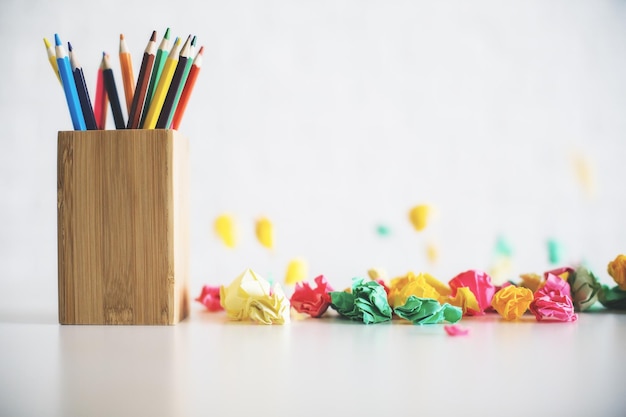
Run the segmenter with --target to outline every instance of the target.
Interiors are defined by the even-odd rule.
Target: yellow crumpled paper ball
[[[616,282],[620,289],[626,291],[626,256],[620,253],[613,261],[609,262],[607,269],[609,274],[614,280]]]
[[[221,286],[220,291],[220,302],[230,319],[239,321],[250,320],[265,324],[284,324],[290,321],[290,303],[277,282],[272,288],[269,283],[250,269],[247,269],[228,286]]]
[[[515,320],[520,318],[528,309],[534,298],[534,294],[530,289],[513,285],[508,285],[496,293],[492,299],[491,306],[506,320]]]
[[[474,293],[467,287],[461,287],[457,289],[456,296],[448,298],[447,302],[452,305],[458,307],[462,308],[463,315],[466,315],[468,310],[480,311],[480,307],[476,297]]]
[[[395,278],[390,282],[390,291],[388,296],[388,300],[391,307],[394,308],[405,305],[407,298],[412,295],[421,298],[428,298],[440,301],[448,296],[451,292],[449,287],[427,273],[420,273],[416,275],[410,271],[406,276]]]
[[[537,291],[543,284],[543,278],[541,275],[533,273],[528,273],[524,274],[521,274],[520,277],[522,280],[520,286],[527,288],[533,292]]]

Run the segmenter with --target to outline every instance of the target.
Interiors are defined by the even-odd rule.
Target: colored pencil
[[[73,125],[74,130],[86,130],[85,122],[80,108],[80,104],[76,87],[71,71],[69,59],[63,47],[59,36],[55,33],[55,50],[59,72],[62,82]]]
[[[84,76],[84,73],[82,67],[79,62],[73,49],[70,42],[68,42],[68,49],[70,62],[77,91],[87,131],[88,130],[96,130],[97,128],[93,109]]]
[[[181,96],[193,62],[193,57],[195,53],[196,36],[194,36],[191,41],[191,42],[184,72],[182,78],[178,87],[166,122],[163,128],[171,128],[173,118]],[[166,104],[167,102],[167,96],[166,98]],[[157,121],[157,127],[159,124]]]
[[[96,93],[95,97],[94,110],[96,122],[98,129],[103,130],[105,129],[106,123],[108,103],[108,98],[104,84],[104,79],[103,75],[105,54],[103,51],[101,63],[97,74]]]
[[[156,126],[157,120],[161,112],[161,110],[179,59],[180,43],[181,43],[180,38],[177,38],[169,54],[164,66],[152,99],[150,105],[144,124],[141,128],[148,129],[154,129]]]
[[[187,105],[192,92],[202,64],[202,56],[204,47],[202,45],[193,61],[192,66],[183,89],[178,105],[177,105],[171,127],[173,129],[178,130]]]
[[[113,72],[109,60],[109,55],[105,53],[104,60],[104,64],[103,73],[104,83],[110,103],[116,129],[124,129],[125,125],[121,107]]]
[[[138,80],[137,82],[129,116],[127,129],[138,129],[140,124],[141,110],[142,110],[155,58],[156,40],[156,31],[153,31],[147,46],[144,52]]]
[[[129,51],[123,34],[120,34],[119,55],[124,90],[126,103],[127,114],[129,115],[134,94],[135,85],[135,81],[131,55]]]
[[[51,44],[48,39],[44,37],[43,39],[45,47],[46,47],[48,58],[51,66],[59,82],[62,86],[62,83],[58,69],[58,65],[56,59],[56,55],[54,47]]]
[[[146,95],[145,101],[140,124],[140,127],[143,127],[145,123],[145,119],[147,114],[156,88],[168,55],[169,43],[169,36],[170,30],[167,28],[164,36],[157,50],[153,67],[153,69],[149,85]]]
[[[189,54],[191,37],[188,37],[179,54],[179,59],[161,110],[156,125],[157,129],[167,129],[171,123],[171,118],[173,117],[174,103],[179,92],[183,87],[191,65],[191,60]]]
[[[190,48],[189,56],[190,58],[194,56],[195,56],[196,52],[195,47],[196,49],[196,43],[197,37],[194,35],[191,41]],[[191,65],[191,63],[188,64]]]

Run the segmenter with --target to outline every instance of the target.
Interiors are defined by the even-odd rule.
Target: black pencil
[[[171,82],[160,114],[156,124],[156,129],[166,129],[170,127],[166,123],[171,120],[170,116],[174,109],[174,104],[179,88],[183,82],[183,80],[190,52],[190,44],[191,36],[189,36],[186,41],[181,50],[178,62]]]
[[[115,82],[114,75],[109,60],[109,55],[105,53],[104,60],[104,66],[103,75],[105,87],[109,100],[114,119],[116,129],[125,129],[125,124]]]
[[[81,107],[87,130],[97,130],[97,126],[93,108],[88,91],[84,76],[83,70],[69,41],[68,44],[69,58]]]

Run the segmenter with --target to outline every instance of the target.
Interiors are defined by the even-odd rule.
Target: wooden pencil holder
[[[109,324],[172,325],[185,318],[189,313],[188,282],[189,269],[188,178],[189,141],[175,130],[101,130],[97,131],[66,131],[58,133],[58,276],[59,320],[60,324]]]

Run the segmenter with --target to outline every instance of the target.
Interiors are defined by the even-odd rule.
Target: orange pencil
[[[104,66],[104,58],[105,54],[103,51],[103,56],[97,75],[97,81],[95,98],[94,107],[94,116],[95,114],[97,128],[104,131],[107,117],[108,98],[104,84],[103,72]]]
[[[180,124],[187,105],[192,92],[202,64],[202,56],[204,47],[202,46],[199,50],[194,60],[177,106],[175,112],[171,127],[173,129],[178,130]]]
[[[135,87],[135,81],[131,56],[129,51],[123,34],[121,34],[120,37],[119,56],[125,96],[127,108],[127,113],[130,114]]]

